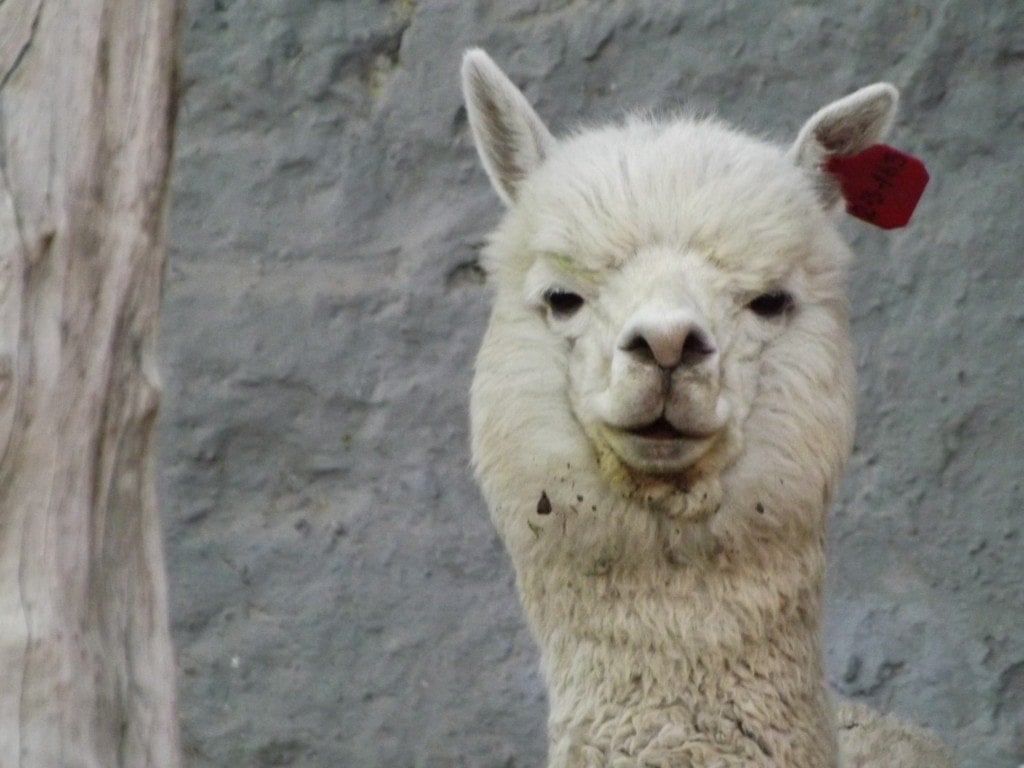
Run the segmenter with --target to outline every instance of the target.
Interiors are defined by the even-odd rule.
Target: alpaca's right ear
[[[464,55],[462,67],[462,82],[469,124],[485,169],[499,195],[506,204],[514,204],[519,186],[525,177],[541,163],[554,143],[554,139],[524,96],[482,49],[470,49]]]

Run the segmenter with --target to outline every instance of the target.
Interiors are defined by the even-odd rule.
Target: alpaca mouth
[[[683,431],[676,427],[663,416],[650,423],[639,427],[624,430],[634,436],[648,440],[670,441],[681,440],[703,440],[711,437],[713,433],[690,431]]]
[[[642,472],[658,474],[670,474],[680,472],[697,463],[711,448],[718,431],[692,431],[678,428],[664,417],[659,417],[655,421],[633,428],[606,428],[605,436],[612,450],[627,465]]]

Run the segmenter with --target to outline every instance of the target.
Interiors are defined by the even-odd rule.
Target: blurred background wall
[[[184,22],[183,79],[162,339],[166,393],[160,433],[161,483],[188,764],[195,766],[338,766],[526,768],[543,764],[546,705],[534,647],[516,602],[512,574],[468,469],[466,400],[472,361],[487,315],[487,290],[475,254],[501,212],[471,146],[457,82],[461,49],[482,44],[524,90],[556,133],[642,108],[707,110],[786,144],[816,108],[864,84],[884,78],[900,86],[904,102],[891,141],[925,159],[933,179],[911,227],[887,234],[850,219],[844,226],[858,251],[851,287],[860,376],[859,435],[844,488],[831,516],[827,640],[828,675],[839,693],[933,726],[975,768],[1007,768],[1024,762],[1024,253],[1024,5],[1018,0],[849,0],[826,2],[486,0],[187,0]]]

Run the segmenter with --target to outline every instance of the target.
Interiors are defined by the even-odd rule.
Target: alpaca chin
[[[717,511],[721,503],[721,486],[710,462],[696,464],[674,474],[654,474],[634,469],[623,461],[610,447],[597,448],[598,461],[602,475],[609,484],[611,492],[618,493],[638,506],[672,519],[696,523],[705,521]]]

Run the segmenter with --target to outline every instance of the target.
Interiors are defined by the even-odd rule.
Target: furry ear
[[[464,55],[462,67],[462,82],[469,124],[485,169],[499,195],[505,203],[511,205],[516,199],[518,188],[524,178],[541,163],[555,141],[524,96],[482,49],[470,49]]]
[[[830,208],[841,196],[838,184],[823,175],[820,167],[832,156],[854,155],[874,144],[881,142],[887,134],[895,114],[898,97],[898,89],[887,83],[876,83],[863,88],[820,109],[802,127],[790,151],[790,156],[798,166],[822,175],[822,183],[818,186],[823,204]]]

